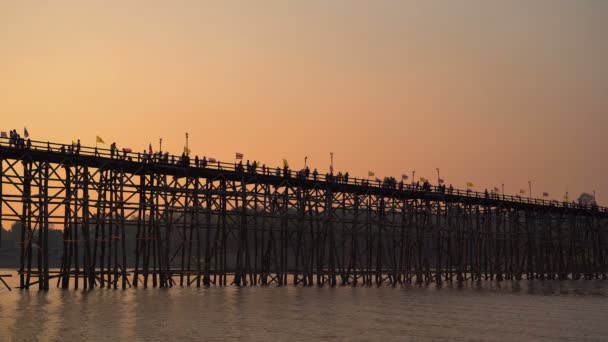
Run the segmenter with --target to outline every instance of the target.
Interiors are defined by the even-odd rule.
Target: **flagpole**
[[[160,138],[159,141],[159,152],[162,152],[162,140],[164,139]]]
[[[188,132],[185,133],[186,141],[186,152],[188,152],[187,155],[189,155],[189,136]]]
[[[532,183],[529,179],[528,184],[529,182],[529,197],[531,200],[532,196]]]
[[[412,173],[412,184],[416,183],[415,182],[415,172],[417,171],[413,170]]]
[[[438,177],[438,187],[440,184],[440,168],[436,168]]]
[[[504,184],[504,183],[502,183],[502,189],[503,201],[505,197]]]
[[[304,159],[305,169],[307,166],[307,156],[305,156]]]
[[[330,172],[333,176],[333,169],[334,171],[333,164],[333,152],[330,152],[330,171],[332,172]]]

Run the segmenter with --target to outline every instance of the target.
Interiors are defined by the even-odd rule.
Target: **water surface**
[[[501,283],[490,282],[463,285],[386,287],[282,287],[230,287],[114,290],[96,289],[92,291],[51,289],[47,292],[0,289],[0,341],[200,341],[207,340],[276,341],[341,340],[354,341],[450,341],[604,341],[608,339],[608,282],[604,281],[526,281],[514,282],[506,281]]]

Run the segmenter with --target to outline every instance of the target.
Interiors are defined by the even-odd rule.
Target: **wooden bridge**
[[[241,168],[232,163],[194,161],[177,157],[151,158],[135,153],[42,142],[16,146],[0,138],[0,223],[16,223],[20,228],[20,248],[19,284],[22,289],[32,288],[154,287],[229,285],[369,285],[516,279],[607,279],[608,209],[598,206],[588,207],[565,203],[434,187],[426,188],[397,184],[382,184],[354,178],[347,181],[330,176],[313,176],[284,169]],[[61,231],[63,248],[57,265],[51,265],[48,236],[53,228]]]

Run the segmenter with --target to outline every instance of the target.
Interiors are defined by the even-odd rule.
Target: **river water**
[[[385,287],[282,287],[232,287],[109,290],[97,289],[92,291],[51,289],[47,292],[0,289],[0,341],[209,341],[226,340],[255,341],[452,341],[608,341],[608,281],[528,281],[457,285]],[[16,284],[14,276],[9,283]]]

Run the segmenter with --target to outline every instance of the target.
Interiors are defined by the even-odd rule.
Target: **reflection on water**
[[[608,332],[608,281],[558,281],[506,282],[436,286],[307,288],[297,287],[228,287],[119,290],[97,289],[89,292],[53,289],[47,292],[0,289],[0,341],[112,341],[251,340],[443,340],[514,341],[605,340]]]

